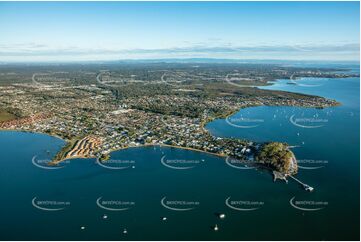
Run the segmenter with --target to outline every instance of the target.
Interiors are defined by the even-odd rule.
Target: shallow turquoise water
[[[47,159],[64,145],[63,141],[46,135],[16,132],[0,132],[0,150],[2,157],[0,164],[0,213],[2,217],[0,224],[0,239],[9,240],[197,240],[357,240],[359,236],[359,146],[359,79],[345,79],[325,80],[322,90],[311,90],[303,91],[338,99],[344,106],[322,110],[286,107],[259,107],[245,109],[234,115],[236,125],[240,117],[257,120],[257,127],[245,129],[235,127],[222,120],[213,121],[207,127],[214,135],[244,138],[261,141],[272,140],[284,141],[301,147],[293,148],[298,159],[323,161],[321,169],[300,169],[298,178],[316,188],[313,193],[306,192],[295,183],[272,182],[272,176],[266,172],[231,168],[224,159],[207,154],[171,148],[159,147],[135,148],[112,153],[112,160],[121,162],[111,166],[126,168],[117,170],[100,167],[94,159],[75,159],[65,163],[61,169],[47,170],[33,165],[32,158],[37,155],[36,160]],[[317,211],[305,211],[296,209],[289,204],[293,196],[298,201],[324,202],[320,205],[298,205],[309,208],[323,207]],[[100,197],[102,201],[119,201],[129,205],[107,207],[128,209],[120,211],[109,211],[98,206],[96,202]],[[312,117],[323,121],[321,128],[302,128],[289,122],[292,115],[296,123],[303,125],[316,125],[298,120]],[[45,211],[32,206],[33,198],[37,201],[54,201],[66,203],[61,205],[36,204],[44,208],[62,208],[57,211]],[[236,203],[235,207],[257,210],[241,211],[232,209],[224,203],[229,196]],[[165,208],[161,203],[162,198],[173,208],[193,208],[186,211],[177,211]],[[161,164],[162,159],[176,167],[192,167],[189,169],[173,169]],[[216,213],[225,213],[226,217],[223,221],[217,217]],[[193,202],[186,206],[170,202]],[[216,233],[212,228],[216,223],[220,228]],[[287,88],[301,88],[287,84]],[[316,164],[303,164],[308,168]],[[187,161],[187,166],[178,162]]]

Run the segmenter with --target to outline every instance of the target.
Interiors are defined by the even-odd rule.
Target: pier
[[[302,182],[298,179],[291,175],[288,176],[297,182],[302,185],[303,188],[307,191],[311,192],[315,189],[314,188]]]

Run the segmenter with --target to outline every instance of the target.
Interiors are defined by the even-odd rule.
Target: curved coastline
[[[116,149],[110,151],[109,154],[118,151],[134,148],[140,148],[156,146],[173,148],[187,150],[208,154],[224,158],[228,157],[227,155],[216,153],[211,152],[204,150],[188,147],[173,145],[163,144],[157,143],[153,144],[147,143],[149,144],[138,145],[123,147]],[[211,119],[201,123],[201,128],[208,133],[213,136],[209,131],[205,128],[207,124],[215,120],[219,119],[223,119],[232,116],[238,112],[243,109],[262,106],[273,107],[269,105],[250,105],[225,114],[224,115],[220,115]],[[42,132],[25,130],[15,129],[0,129],[0,133],[2,131],[16,132],[31,133],[45,135],[52,137],[57,138],[65,142],[65,146],[70,141],[65,139],[60,136],[52,134]],[[67,157],[66,159],[55,160],[51,161],[50,165],[57,165],[67,160],[76,159],[85,159],[98,158],[95,156],[75,156],[71,157]],[[305,108],[315,108],[313,107],[307,107],[299,106]],[[240,139],[247,141],[251,141],[253,140]]]
[[[290,106],[270,105],[261,105],[263,104],[257,105],[251,105],[243,107],[227,114],[222,115],[215,117],[209,121],[201,124],[202,128],[203,128],[209,123],[215,120],[220,119],[225,119],[229,117],[230,117],[238,112],[243,109],[255,107],[265,106],[266,107],[291,107],[310,108],[329,108],[341,106],[343,105],[342,103],[335,100],[333,101],[335,101],[334,105],[330,106],[323,107],[305,106]],[[278,81],[283,80],[288,80],[286,79],[276,79],[267,82],[267,85],[265,85],[254,87],[256,88],[264,90],[269,90],[267,89],[262,89],[262,87],[275,85]],[[316,97],[320,98],[329,99],[318,95],[314,95],[305,93],[293,92],[281,90],[278,91],[280,91],[289,93],[293,93],[300,94],[312,97]],[[299,77],[302,78],[309,78],[307,77]],[[313,77],[317,79],[320,77]],[[347,78],[353,78],[351,77],[344,77]]]
[[[213,155],[220,157],[226,157],[226,155],[219,154],[193,148],[180,146],[164,144],[146,144],[142,145],[132,146],[117,148],[119,149],[115,149],[110,152],[111,153],[118,151],[123,150],[134,148],[155,147],[165,147],[174,148],[193,151]],[[51,137],[56,138],[65,142],[67,142],[65,139],[57,135],[52,135],[47,133],[35,131],[22,130],[18,129],[0,129],[0,132],[13,132],[26,133],[30,133],[44,135]],[[72,157],[68,157],[68,158],[57,161],[52,162],[53,165],[58,164],[64,161],[74,159],[87,159],[96,158],[96,156],[91,156],[85,157],[87,156],[74,156]]]
[[[0,129],[0,132],[14,132],[29,133],[45,135],[59,139],[65,142],[67,142],[67,140],[66,140],[60,136],[53,134],[51,134],[43,132],[27,130],[15,129]]]
[[[260,104],[254,105],[248,105],[234,110],[211,118],[200,123],[200,125],[203,130],[209,134],[214,137],[210,132],[210,131],[205,128],[207,124],[215,120],[220,119],[225,119],[232,116],[240,111],[240,110],[248,108],[264,106],[267,107],[289,107],[312,108],[327,108],[339,106],[343,105],[335,100],[334,105],[330,106],[320,107],[310,106],[294,105],[296,106],[278,105],[264,105]],[[204,150],[188,147],[173,145],[155,143],[153,144],[149,143],[145,144],[123,147],[109,151],[109,156],[113,152],[127,149],[132,148],[139,148],[153,146],[168,147],[187,150],[209,154],[216,156],[225,158],[227,155],[216,153],[211,152]],[[71,141],[66,139],[62,137],[55,134],[51,134],[42,132],[28,130],[14,129],[0,129],[0,131],[10,131],[30,133],[41,134],[47,135],[53,137],[60,139],[66,143],[64,147]],[[94,155],[80,156],[79,155],[63,159],[55,160],[56,154],[53,158],[53,161],[51,161],[50,165],[56,165],[64,161],[72,159],[77,159],[98,158]],[[323,98],[325,98],[317,95],[312,95],[300,93],[301,94],[308,96]],[[241,139],[239,140],[249,141],[253,140]],[[269,87],[270,86],[276,83],[270,83]],[[279,81],[279,79],[273,81],[275,82]],[[289,92],[292,93],[297,93],[295,92]]]

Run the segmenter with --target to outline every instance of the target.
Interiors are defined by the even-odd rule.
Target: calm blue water
[[[135,167],[122,170],[109,170],[97,165],[93,159],[82,159],[72,160],[61,169],[53,170],[44,170],[33,165],[31,160],[34,155],[47,156],[46,150],[54,151],[63,145],[62,141],[45,135],[13,132],[0,132],[0,144],[2,156],[0,181],[2,194],[0,212],[2,216],[0,229],[1,239],[10,240],[36,239],[41,240],[64,240],[68,239],[79,240],[124,240],[152,240],[156,239],[169,240],[192,239],[196,240],[269,239],[270,233],[274,239],[291,238],[300,230],[318,226],[318,220],[291,207],[288,202],[292,196],[305,197],[309,196],[295,184],[273,183],[270,174],[251,170],[237,170],[225,164],[224,159],[201,153],[169,148],[143,148],[126,150],[114,153],[112,159],[127,160],[131,159]],[[62,211],[42,211],[32,206],[31,202],[34,197],[43,200],[71,202]],[[100,196],[105,200],[134,202],[130,209],[125,211],[107,211],[97,206],[96,201]],[[165,154],[167,159],[186,159],[200,162],[195,164],[194,168],[187,170],[176,170],[163,166],[160,161]],[[199,203],[192,211],[175,211],[164,208],[159,201],[164,197],[172,201],[190,201]],[[244,201],[259,202],[259,209],[254,211],[236,211],[227,207],[224,202],[229,196],[236,201]],[[301,239],[328,238],[328,230],[324,227],[319,235],[301,234],[297,237]],[[317,214],[318,219],[328,219],[329,215],[325,210]],[[292,226],[285,232],[283,226],[291,221],[297,222],[298,226]],[[226,219],[220,220],[215,213],[226,213]],[[263,233],[256,233],[256,226],[263,226]],[[211,229],[216,223],[220,229],[217,233]],[[21,152],[15,152],[14,147],[22,147]],[[122,233],[125,227],[129,231],[126,235]],[[160,220],[163,216],[167,217],[167,221]],[[85,230],[81,230],[80,226],[86,226]],[[109,217],[103,220],[105,214]]]
[[[300,169],[297,177],[316,188],[313,193],[306,192],[295,183],[272,182],[272,177],[269,173],[250,169],[236,169],[226,164],[225,159],[206,154],[178,149],[159,147],[135,148],[112,153],[112,167],[126,168],[117,170],[100,167],[94,159],[76,159],[66,162],[61,169],[46,170],[32,164],[32,158],[36,155],[36,165],[51,157],[64,145],[63,141],[46,135],[17,132],[0,132],[0,189],[2,193],[0,197],[0,239],[5,240],[285,240],[359,240],[359,78],[355,79],[316,80],[322,82],[322,88],[303,89],[299,86],[279,84],[266,88],[273,88],[322,95],[342,101],[343,106],[321,110],[285,107],[258,107],[245,109],[234,115],[230,121],[237,125],[241,117],[248,119],[246,125],[259,125],[254,128],[237,128],[222,120],[213,121],[207,127],[214,135],[244,138],[261,141],[272,140],[284,141],[301,147],[294,148],[297,158],[316,161],[303,166],[323,166],[318,169]],[[98,206],[96,200],[119,202],[106,207],[126,209],[121,211],[109,211]],[[305,211],[296,209],[289,204],[293,196],[299,206],[305,208],[323,208],[317,211]],[[318,128],[303,128],[289,122],[292,115],[297,124],[306,126],[323,124]],[[226,206],[225,201],[228,197],[235,208],[257,210],[239,211]],[[160,205],[163,198],[166,204],[175,209],[193,208],[186,211],[176,211]],[[34,197],[36,205],[48,209],[61,208],[57,211],[46,211],[32,206]],[[191,169],[172,169],[162,164],[161,160],[172,167],[188,167]],[[217,213],[227,214],[223,221],[217,217]],[[303,201],[319,203],[316,205],[299,203]],[[312,118],[321,122],[304,122]],[[55,205],[45,201],[63,202]],[[212,229],[217,224],[219,228],[217,232]],[[162,217],[168,218],[163,222]]]
[[[339,228],[337,233],[330,230],[327,237],[333,239],[351,236],[357,237],[359,233],[359,194],[360,164],[359,155],[360,151],[359,130],[360,120],[359,93],[360,83],[359,78],[331,79],[322,78],[303,78],[295,82],[308,86],[293,85],[287,84],[290,80],[280,80],[271,86],[263,87],[264,89],[289,91],[322,96],[334,99],[342,103],[342,106],[323,109],[287,107],[254,107],[241,110],[226,121],[225,119],[217,120],[207,125],[212,134],[225,137],[233,137],[261,141],[276,141],[285,142],[297,147],[293,149],[299,161],[301,166],[314,167],[318,169],[300,169],[297,177],[306,183],[315,187],[316,191],[308,196],[313,197],[322,197],[322,201],[328,201],[328,206],[324,209],[332,219],[321,221],[317,228],[342,226],[340,220],[346,221],[349,226],[349,231],[344,233]],[[317,218],[318,214],[311,214]],[[233,125],[243,126],[241,128]],[[298,222],[293,225],[297,226]]]

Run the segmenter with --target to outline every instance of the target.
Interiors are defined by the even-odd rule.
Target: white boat
[[[214,231],[218,231],[219,229],[218,225],[216,224],[213,229]]]

